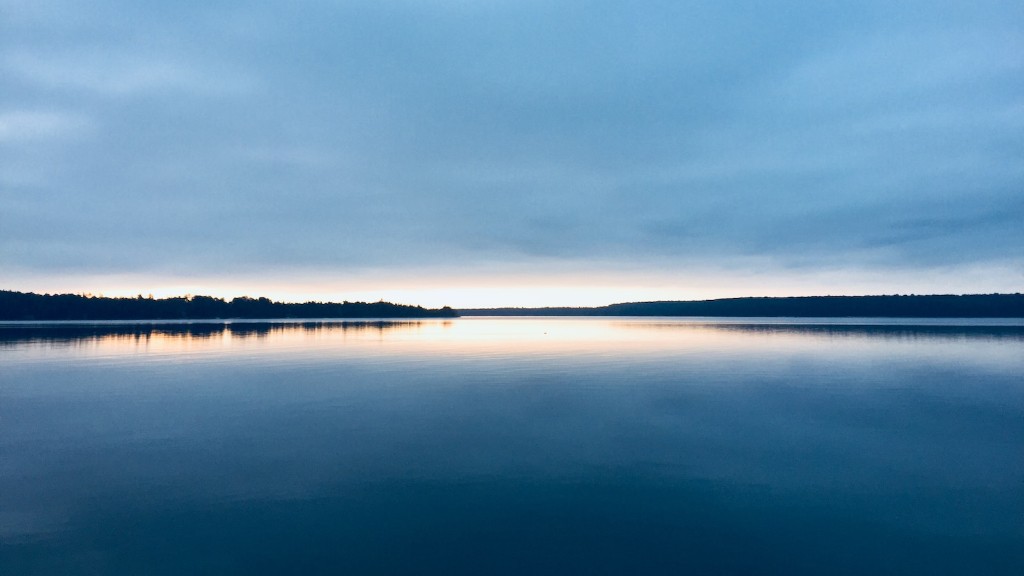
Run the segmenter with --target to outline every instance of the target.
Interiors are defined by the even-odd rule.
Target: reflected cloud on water
[[[215,566],[222,574],[338,573],[369,574],[591,574],[768,573],[1021,574],[1021,546],[1024,410],[1022,326],[836,322],[732,319],[464,318],[459,320],[0,324],[0,471],[0,574],[123,573],[192,573],[196,566]]]

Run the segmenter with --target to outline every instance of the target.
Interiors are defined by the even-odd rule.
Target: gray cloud
[[[764,257],[782,268],[832,266],[925,268],[987,263],[1020,268],[1024,245],[1024,8],[1017,2],[706,3],[650,2],[309,2],[256,6],[239,3],[4,3],[0,30],[0,267],[40,274],[80,271],[217,275],[304,267],[325,269],[394,268],[458,262],[469,268],[554,259],[585,269],[586,262],[725,267]]]

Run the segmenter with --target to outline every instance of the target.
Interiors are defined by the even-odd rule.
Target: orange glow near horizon
[[[328,301],[375,302],[381,300],[398,304],[416,305],[432,308],[447,306],[458,309],[475,308],[525,307],[592,307],[624,302],[668,300],[698,300],[751,295],[784,295],[763,293],[753,294],[703,290],[689,290],[662,288],[579,285],[575,286],[498,286],[434,287],[399,289],[388,288],[372,289],[363,288],[350,291],[338,291],[319,289],[308,290],[272,287],[241,289],[211,283],[207,284],[162,286],[144,290],[116,287],[89,290],[69,289],[29,290],[41,293],[72,293],[111,297],[142,297],[166,298],[190,295],[205,295],[230,300],[238,296],[263,297],[284,302]]]
[[[362,271],[343,276],[306,271],[275,272],[260,276],[177,278],[139,275],[42,277],[27,279],[0,288],[41,293],[87,293],[112,297],[205,295],[227,299],[240,296],[263,297],[286,302],[325,301],[384,301],[435,308],[450,306],[457,309],[503,307],[589,307],[624,302],[667,300],[696,300],[756,296],[803,296],[820,295],[1009,293],[1020,292],[1024,282],[1023,271],[1004,267],[891,271],[838,270],[774,271],[752,267],[748,270],[594,270],[478,272],[448,273],[437,270],[389,271]]]

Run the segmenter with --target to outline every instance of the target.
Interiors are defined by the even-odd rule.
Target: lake
[[[902,574],[1024,574],[1024,325],[1021,321],[651,318],[462,318],[448,320],[189,323],[0,323],[0,574]]]

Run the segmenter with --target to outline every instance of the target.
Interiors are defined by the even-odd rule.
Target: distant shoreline
[[[795,297],[755,297],[689,301],[669,301],[621,303],[598,307],[487,308],[459,309],[461,316],[613,316],[738,317],[841,317],[855,318],[868,317],[893,318],[1024,318],[1024,294],[937,295],[817,296]]]
[[[745,317],[918,318],[1024,318],[1024,294],[819,296],[789,297],[752,297],[689,301],[666,301],[620,303],[597,307],[483,308],[453,309],[449,307],[434,309],[383,302],[316,302],[294,303],[275,302],[265,298],[238,297],[229,301],[208,296],[192,296],[165,298],[113,298],[68,294],[41,294],[0,290],[0,321],[135,320],[367,319],[422,318],[452,318],[460,316],[593,316]]]
[[[182,320],[307,319],[449,318],[459,316],[451,307],[434,309],[383,302],[317,302],[291,303],[275,302],[265,298],[237,297],[229,301],[208,296],[175,297],[159,299],[138,297],[134,298],[113,298],[66,294],[39,294],[0,290],[0,321],[99,320]]]

